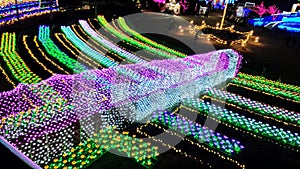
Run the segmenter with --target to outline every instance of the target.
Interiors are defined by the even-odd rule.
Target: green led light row
[[[281,128],[277,128],[276,126],[270,126],[269,124],[250,118],[232,112],[215,105],[208,103],[198,99],[187,99],[182,102],[182,106],[190,111],[198,113],[209,117],[217,121],[219,121],[227,125],[234,126],[237,130],[246,131],[255,137],[259,136],[267,139],[268,140],[273,140],[282,145],[286,145],[295,148],[300,149],[300,138],[298,133],[292,133],[291,131],[285,130]]]
[[[139,49],[143,49],[148,51],[154,54],[156,54],[165,58],[176,58],[176,56],[168,53],[164,51],[160,50],[157,49],[139,42],[138,41],[119,32],[115,29],[108,23],[104,17],[105,16],[97,16],[98,20],[102,26],[108,30],[108,31],[122,40],[133,45],[134,46],[138,47]]]
[[[296,102],[300,102],[300,95],[294,93],[289,91],[285,91],[278,88],[263,84],[255,82],[251,80],[243,79],[237,77],[232,80],[231,83],[238,85],[244,86],[255,90],[269,94],[276,96],[279,96]]]
[[[136,38],[143,42],[148,44],[154,47],[165,51],[175,55],[183,58],[187,56],[187,55],[181,52],[177,51],[173,49],[160,44],[150,39],[143,36],[134,30],[130,28],[129,27],[126,23],[124,18],[120,17],[118,18],[118,22],[123,29],[128,33],[129,33],[135,37]]]
[[[59,49],[51,39],[50,36],[50,30],[49,26],[45,26],[43,25],[39,27],[39,33],[38,38],[49,55],[51,56],[63,64],[67,67],[72,70],[76,73],[79,73],[85,70],[87,70],[87,68],[76,60],[71,58],[66,54]]]
[[[275,87],[280,88],[283,90],[288,90],[288,91],[300,93],[300,87],[298,86],[293,85],[280,82],[276,81],[269,80],[264,77],[260,76],[256,76],[250,75],[243,73],[239,73],[237,76],[244,79],[249,80],[263,84]]]
[[[281,122],[285,122],[295,124],[299,126],[300,126],[300,114],[296,112],[290,111],[280,108],[273,106],[268,105],[260,102],[254,101],[244,97],[228,92],[217,89],[210,88],[206,94],[211,97],[215,99],[223,101],[227,104],[229,103],[234,105],[254,112],[259,114],[263,116],[273,117],[275,119],[280,121]]]
[[[0,55],[3,59],[11,71],[13,75],[20,83],[29,84],[34,84],[40,82],[42,79],[39,77],[29,69],[25,62],[24,62],[16,51],[16,34],[14,33],[9,33],[7,32],[2,34]]]

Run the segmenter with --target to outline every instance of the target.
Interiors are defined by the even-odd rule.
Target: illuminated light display
[[[283,128],[278,128],[254,119],[248,118],[244,116],[222,108],[210,103],[202,101],[198,99],[185,99],[182,103],[183,107],[188,110],[192,112],[196,112],[205,116],[211,115],[207,117],[214,119],[212,120],[218,121],[228,126],[236,129],[258,138],[263,138],[267,140],[272,139],[269,141],[277,143],[285,147],[289,147],[293,149],[294,148],[298,150],[300,147],[300,136],[296,133],[292,133],[291,131],[282,129]]]
[[[0,70],[5,77],[5,78],[13,87],[14,89],[16,86],[16,85],[7,74],[4,69],[0,66]]]
[[[173,115],[169,113],[171,112],[163,111],[165,112],[156,112],[152,114],[152,122],[164,125],[165,126],[173,129],[183,134],[186,134],[191,136],[200,142],[202,142],[209,147],[213,149],[216,149],[225,153],[228,155],[232,155],[240,153],[244,147],[240,144],[240,142],[233,139],[229,139],[227,136],[223,136],[219,133],[216,133],[213,131],[204,126],[203,127],[200,125],[189,120],[181,117],[177,115]]]
[[[299,103],[300,101],[300,97],[299,93],[288,91],[281,90],[280,88],[275,87],[260,83],[254,81],[241,78],[237,78],[239,77],[235,78],[234,78],[229,85],[234,85],[249,89],[250,90],[252,90],[262,92],[266,94],[271,95],[275,97],[277,97],[295,102]]]
[[[163,45],[159,44],[152,40],[143,36],[137,32],[131,29],[126,23],[124,18],[120,17],[119,16],[118,21],[119,25],[127,32],[129,33],[139,40],[148,44],[156,48],[158,48],[167,52],[171,53],[180,57],[186,57],[187,55],[181,52],[176,51]]]
[[[79,49],[85,53],[93,59],[97,61],[99,63],[106,67],[109,67],[118,65],[119,64],[110,59],[105,56],[104,56],[98,52],[94,50],[85,43],[80,39],[76,36],[76,35],[72,30],[70,26],[62,26],[61,29],[68,39]]]
[[[120,32],[115,29],[108,23],[104,17],[105,16],[97,16],[98,20],[103,27],[120,39],[137,47],[140,49],[143,49],[155,54],[156,54],[165,58],[176,58],[176,56],[172,54],[166,52],[152,47],[138,41]]]
[[[252,80],[252,81],[267,85],[274,87],[279,88],[283,90],[288,91],[300,93],[300,87],[298,86],[293,85],[284,83],[282,82],[269,80],[262,76],[256,76],[250,75],[243,73],[239,73],[238,72],[237,77],[242,78],[248,80]]]
[[[80,49],[78,49],[66,38],[64,34],[60,33],[55,33],[55,36],[58,41],[69,51],[76,57],[77,56],[79,61],[80,61],[86,64],[87,65],[96,69],[97,68],[104,68],[100,65],[102,64],[99,64],[93,60],[83,53],[78,50]],[[78,54],[78,55],[74,52],[75,50]],[[59,37],[62,36],[62,38]],[[64,40],[64,41],[62,40],[63,38]]]
[[[205,54],[192,56],[182,59],[161,60],[149,62],[145,62],[133,65],[123,65],[106,69],[89,71],[85,71],[80,74],[68,75],[56,75],[40,83],[33,85],[26,85],[22,84],[12,91],[2,93],[1,105],[1,116],[0,135],[21,152],[39,165],[45,165],[65,152],[75,145],[74,139],[76,130],[80,130],[80,140],[84,141],[91,137],[90,133],[94,133],[97,129],[98,121],[94,121],[95,117],[101,118],[102,122],[99,127],[111,126],[122,127],[124,122],[131,122],[144,119],[154,111],[160,108],[167,108],[176,105],[181,99],[193,96],[204,90],[209,86],[213,86],[229,79],[235,76],[240,60],[240,56],[232,50],[222,50]],[[161,92],[167,99],[157,99]],[[186,72],[181,70],[189,71],[188,76],[184,76]],[[129,95],[123,94],[125,88]],[[147,157],[146,164],[150,164]],[[203,66],[204,62],[207,66]]]
[[[188,153],[181,149],[176,148],[176,147],[171,145],[167,143],[163,140],[150,135],[147,133],[143,131],[143,129],[149,126],[154,127],[160,130],[163,130],[165,134],[166,133],[167,133],[173,136],[176,136],[182,139],[183,140],[188,142],[207,152],[212,154],[213,155],[217,156],[223,160],[231,162],[235,164],[239,167],[243,169],[245,168],[245,165],[241,163],[227,155],[222,152],[216,151],[207,147],[203,144],[190,139],[191,138],[185,137],[184,138],[185,135],[178,134],[177,132],[170,130],[166,129],[163,127],[157,124],[148,122],[148,123],[137,128],[137,132],[162,145],[162,146],[166,146],[170,149],[172,149],[177,153],[187,158],[190,158],[195,161],[200,162],[201,165],[206,164],[207,166],[211,166],[210,162],[206,163],[201,159]]]
[[[210,88],[206,94],[214,99],[220,100],[226,102],[226,104],[231,104],[235,106],[233,107],[239,107],[247,109],[247,111],[251,111],[258,115],[263,116],[271,117],[275,120],[280,122],[284,122],[292,124],[294,124],[294,126],[299,126],[300,128],[300,113],[295,112],[272,106],[260,102],[254,101],[249,99],[235,94],[220,90],[216,89]]]
[[[121,60],[122,61],[117,61],[120,62],[125,61],[125,59],[114,53],[110,51],[109,51],[104,47],[98,43],[92,38],[88,35],[87,34],[81,27],[76,25],[72,25],[71,27],[73,32],[77,35],[76,36],[89,46],[96,51],[106,57],[112,60],[116,60],[114,59],[105,53],[106,52],[113,54],[115,56]],[[77,27],[79,30],[84,36],[81,35],[76,29]],[[102,49],[104,50],[100,50],[100,48]]]
[[[115,130],[111,126],[106,128],[102,129],[97,133],[95,133],[93,138],[89,139],[83,143],[81,143],[76,147],[65,153],[59,158],[54,159],[52,163],[44,168],[54,168],[55,166],[60,167],[66,166],[70,166],[78,168],[83,168],[87,166],[98,158],[100,157],[108,151],[115,150],[121,153],[125,154],[147,168],[151,168],[155,164],[156,158],[155,158],[158,154],[158,147],[150,145],[151,143],[146,142],[142,139],[134,138],[130,136],[124,135]]]
[[[84,65],[80,64],[77,60],[73,59],[68,56],[58,48],[50,38],[50,30],[49,26],[40,26],[39,29],[39,33],[38,38],[49,55],[50,55],[64,65],[75,72],[75,73],[79,73],[87,69]]]
[[[300,19],[299,15],[290,13],[284,14],[286,13],[277,13],[279,14],[274,14],[274,15],[261,18],[257,18],[251,19],[247,22],[250,22],[248,23],[254,26],[262,26],[267,27],[272,29],[275,28],[289,32],[300,32]]]
[[[277,26],[278,29],[285,30],[285,31],[299,33],[300,31],[300,21],[296,23],[291,22],[283,23],[279,23]],[[299,18],[298,20],[300,20]]]
[[[1,42],[0,55],[3,59],[7,65],[14,77],[21,83],[28,83],[26,84],[36,83],[40,82],[42,79],[32,72],[21,58],[17,52],[16,51],[16,34],[14,33],[3,33],[2,35]]]
[[[24,35],[22,41],[23,39],[23,43],[31,58],[36,61],[37,64],[38,62],[38,66],[39,65],[46,71],[52,75],[54,75],[54,72],[47,68],[44,64],[40,62],[32,52],[27,43],[27,40],[28,36],[26,35]]]
[[[192,28],[192,31],[195,35],[198,30],[204,30],[208,28],[208,29],[224,31],[228,31],[231,33],[239,34],[240,35],[244,37],[242,39],[234,40],[225,40],[216,36],[217,35],[211,34],[202,34],[198,35],[199,37],[206,38],[210,40],[211,39],[218,43],[226,45],[230,45],[237,44],[245,45],[249,40],[252,36],[253,35],[253,31],[245,32],[238,31],[234,30],[234,26],[221,28],[219,27],[219,23],[217,23],[215,27],[208,25],[203,21],[201,26],[196,26]]]
[[[128,52],[122,49],[110,42],[105,39],[99,35],[91,28],[87,22],[88,21],[80,20],[79,21],[80,25],[81,25],[85,32],[89,34],[91,38],[92,38],[109,50],[112,51],[120,56],[133,63],[139,63],[144,61],[144,60],[135,55]]]
[[[102,34],[96,29],[91,21],[91,19],[88,19],[88,23],[91,28],[99,35],[106,40],[112,43],[114,43],[113,41]],[[130,49],[120,46],[119,47],[116,43],[115,45],[122,49],[131,53],[135,53],[130,50]],[[141,55],[139,55],[140,58],[146,61],[150,61],[150,59]],[[105,31],[109,33],[107,30],[103,30]],[[113,35],[111,36],[116,37],[112,34],[109,35]],[[127,44],[129,45],[133,46],[131,44]],[[114,21],[111,22],[114,24]],[[95,20],[97,20],[96,18]]]
[[[43,55],[43,58],[49,62],[63,72],[68,75],[69,73],[62,68],[54,62],[48,58],[41,48],[40,47],[38,43],[38,39],[37,41],[38,37],[36,36],[35,35],[33,40],[35,44],[35,46],[38,50],[40,53],[42,57]]]
[[[10,0],[8,1],[1,1],[0,18],[0,25],[6,25],[13,24],[19,20],[23,20],[27,18],[32,17],[38,16],[51,13],[52,12],[57,12],[58,10],[57,1],[54,3],[47,1],[36,0],[20,1],[16,2],[19,4],[15,5],[16,1],[14,0]]]

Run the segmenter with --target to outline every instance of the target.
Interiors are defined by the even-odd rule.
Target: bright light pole
[[[225,6],[222,19],[220,27],[221,30],[223,27],[224,22],[227,10],[228,2],[228,0],[225,0]],[[226,3],[226,1],[227,1],[227,2]]]

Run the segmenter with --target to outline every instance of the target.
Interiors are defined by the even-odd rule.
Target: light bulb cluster
[[[61,29],[68,39],[79,49],[85,53],[93,59],[97,61],[99,63],[106,67],[117,66],[118,64],[118,63],[110,59],[105,56],[104,56],[98,52],[94,50],[81,40],[79,39],[69,26],[62,26]]]
[[[120,153],[121,153],[130,158],[132,158],[139,163],[147,168],[151,168],[155,164],[156,158],[155,158],[158,154],[158,147],[152,146],[150,142],[146,142],[142,139],[135,138],[130,136],[121,134],[112,127],[109,127],[102,129],[97,133],[93,134],[93,137],[80,144],[76,147],[65,153],[60,157],[54,159],[52,163],[43,168],[54,168],[56,167],[61,168],[70,166],[78,168],[83,168],[103,155],[107,151],[115,150]]]
[[[293,85],[284,83],[282,82],[270,80],[265,78],[266,77],[260,76],[255,76],[243,73],[239,73],[237,76],[240,78],[246,79],[247,80],[251,80],[255,82],[267,85],[285,90],[293,92],[300,93],[300,87],[298,86]]]
[[[7,65],[14,77],[21,83],[28,83],[28,84],[41,82],[39,81],[43,80],[30,70],[26,64],[19,55],[16,50],[16,34],[14,33],[9,33],[7,32],[2,34],[1,41],[1,48],[0,55],[3,59]]]
[[[211,88],[207,91],[207,95],[215,99],[223,101],[237,106],[257,113],[263,116],[273,117],[275,119],[281,121],[279,122],[284,122],[289,123],[300,126],[300,114],[296,112],[290,111],[280,108],[273,106],[268,105],[263,103],[251,100],[248,98],[243,97],[235,94],[220,90],[212,88]]]
[[[88,21],[80,20],[79,21],[79,22],[84,31],[89,34],[89,36],[95,40],[107,49],[114,52],[115,53],[129,61],[133,63],[137,63],[145,61],[144,60],[135,55],[128,52],[120,48],[112,43],[108,41],[104,38],[102,37],[98,34],[91,28],[87,22]]]
[[[284,98],[284,99],[293,101],[294,102],[300,103],[300,97],[299,93],[292,92],[290,91],[286,91],[279,88],[264,84],[242,78],[237,78],[239,77],[232,79],[231,83],[240,86],[245,87],[261,92],[278,97]]]
[[[165,51],[183,58],[187,56],[187,55],[183,53],[170,48],[163,45],[159,44],[156,42],[150,39],[143,36],[134,30],[130,28],[129,27],[126,23],[124,18],[120,17],[119,16],[118,21],[119,25],[128,33],[129,33],[139,40],[150,45],[154,47]]]
[[[83,65],[81,64],[76,60],[74,59],[69,57],[69,56],[59,49],[51,39],[50,36],[50,27],[48,26],[43,25],[39,27],[39,31],[38,38],[49,55],[53,57],[53,58],[57,60],[64,65],[75,72],[76,74],[88,69]]]
[[[134,38],[129,37],[126,35],[120,32],[115,29],[108,23],[104,17],[105,16],[97,16],[98,20],[104,28],[108,30],[108,31],[116,36],[122,40],[133,45],[134,46],[138,47],[139,49],[143,49],[148,51],[154,54],[156,54],[165,58],[176,58],[176,55],[171,54],[164,51],[158,49],[145,44],[133,39]]]
[[[216,149],[230,155],[239,154],[237,153],[241,152],[244,147],[240,144],[240,142],[233,139],[229,139],[227,136],[223,136],[219,133],[215,133],[214,131],[209,129],[205,126],[201,126],[200,124],[192,122],[193,121],[183,118],[179,117],[181,116],[171,114],[170,112],[165,111],[163,112],[156,112],[152,114],[152,118],[151,121],[155,123],[161,124],[165,126],[173,129],[183,134],[190,135],[197,140],[199,140],[199,142],[203,142],[208,146],[213,149]]]
[[[269,124],[261,122],[251,118],[248,118],[244,116],[222,108],[213,104],[196,99],[187,99],[182,102],[182,106],[186,106],[187,109],[193,112],[197,112],[206,116],[210,117],[216,121],[220,121],[224,123],[239,129],[249,132],[255,136],[257,135],[268,140],[270,139],[284,146],[286,145],[292,148],[300,149],[300,138],[297,133],[292,133],[291,131],[285,130],[281,128],[277,128],[276,126],[270,126]],[[191,109],[187,108],[188,107],[193,108]]]

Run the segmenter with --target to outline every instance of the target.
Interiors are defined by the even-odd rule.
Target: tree
[[[272,5],[274,6],[269,6],[267,10],[267,12],[273,16],[273,20],[277,19],[275,18],[277,17],[272,14],[276,14],[280,13],[280,10],[275,6],[277,5]]]
[[[263,2],[259,5],[257,5],[254,7],[255,8],[251,10],[253,11],[259,15],[261,18],[267,11],[267,10],[264,4],[264,1],[261,1]]]

